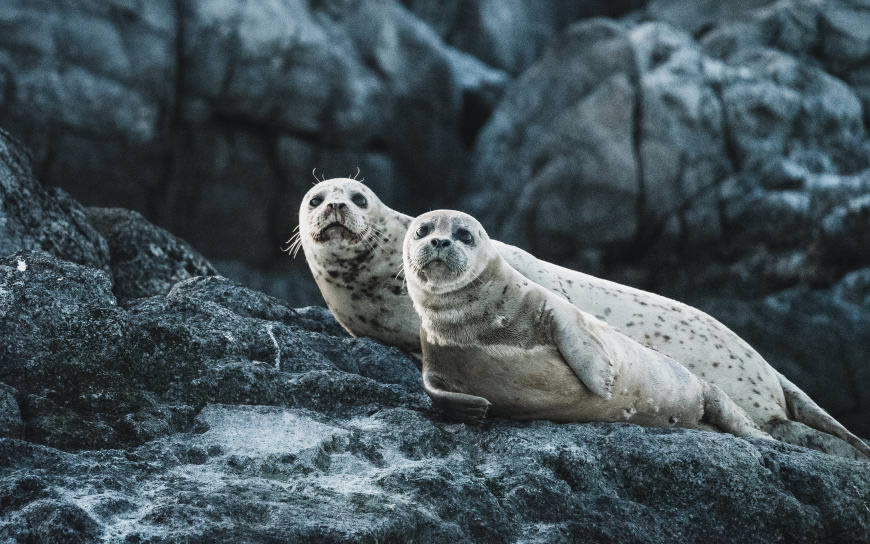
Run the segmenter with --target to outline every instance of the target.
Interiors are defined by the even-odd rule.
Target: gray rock
[[[324,308],[293,309],[281,301],[218,276],[195,276],[176,282],[168,292],[118,301],[107,271],[62,260],[46,252],[23,250],[0,258],[0,378],[10,414],[19,406],[24,438],[0,437],[0,539],[12,541],[91,542],[434,541],[637,541],[864,541],[870,538],[870,465],[778,443],[698,431],[651,429],[625,424],[519,423],[493,419],[478,427],[452,422],[430,406],[414,362],[403,352],[366,338],[349,338]],[[135,278],[133,285],[168,285],[167,270],[191,257],[187,246],[136,216],[119,211],[91,210],[102,231],[108,233],[115,277]],[[115,252],[124,235],[138,245],[153,244],[166,254],[175,247],[184,257],[169,261]],[[844,300],[839,321],[852,323],[855,343],[842,358],[853,364],[870,326],[844,309],[861,307]],[[829,371],[829,390],[864,380],[857,366],[849,377]],[[129,257],[140,264],[142,276],[117,273]],[[806,318],[800,329],[808,343],[819,321]],[[834,315],[830,309],[801,308],[797,315]],[[823,401],[841,412],[852,406],[821,394]],[[860,292],[859,282],[852,281],[848,293]]]
[[[86,212],[88,220],[108,242],[114,293],[120,302],[136,298],[168,293],[172,285],[182,280],[197,276],[205,276],[217,274],[211,264],[188,244],[146,221],[139,213],[119,208],[88,208]]]
[[[870,485],[869,465],[765,441],[746,441],[715,433],[647,429],[629,424],[591,425],[491,421],[480,427],[457,424],[399,406],[356,417],[296,408],[211,404],[198,413],[193,433],[178,433],[132,449],[68,453],[21,441],[0,439],[0,491],[29,487],[29,495],[15,495],[0,525],[0,535],[20,535],[23,527],[13,522],[38,510],[47,519],[66,521],[57,529],[97,538],[86,515],[97,524],[101,541],[198,542],[285,541],[430,541],[491,542],[535,541],[634,542],[782,541],[799,542],[861,542],[870,537],[870,516],[863,507]],[[38,498],[47,485],[65,500]],[[23,478],[39,473],[40,479],[24,485]]]
[[[519,73],[537,59],[554,35],[576,20],[598,16],[617,17],[642,6],[646,0],[634,0],[575,2],[568,0],[544,0],[532,4],[518,0],[458,0],[434,2],[430,0],[402,0],[407,8],[427,23],[448,43],[472,55],[488,64],[513,73]]]
[[[59,190],[45,190],[32,175],[30,155],[8,133],[0,129],[0,255],[5,255],[21,249],[43,250],[63,259],[96,268],[108,268],[108,247],[104,239],[88,222],[83,207]]]
[[[727,63],[711,56],[691,37],[661,23],[627,24],[592,21],[576,24],[560,36],[544,56],[509,86],[506,96],[477,141],[473,194],[465,202],[500,237],[517,242],[543,257],[562,261],[586,249],[611,250],[610,258],[621,258],[662,236],[692,242],[754,242],[760,235],[766,243],[794,246],[809,241],[820,212],[808,215],[811,196],[799,193],[758,194],[762,182],[781,190],[802,182],[761,181],[774,176],[782,180],[774,165],[787,163],[792,171],[803,169],[812,174],[852,175],[867,168],[867,144],[860,101],[847,85],[816,67],[772,49],[746,47],[726,56]],[[800,223],[783,241],[767,232],[771,209],[794,216],[789,223]],[[725,181],[737,177],[742,194],[727,195]],[[723,212],[723,205],[741,210]]]
[[[419,207],[418,194],[444,202],[463,189],[461,178],[468,168],[473,140],[503,91],[508,75],[445,43],[432,29],[395,1],[262,4],[241,1],[115,2],[98,5],[88,0],[73,0],[59,4],[7,3],[0,10],[0,124],[9,127],[34,149],[36,169],[47,183],[62,186],[90,205],[118,205],[134,208],[191,242],[211,258],[240,260],[257,265],[278,259],[279,232],[291,224],[314,165],[334,176],[351,174],[357,165],[382,186],[398,188],[396,207]]]
[[[719,318],[760,352],[776,368],[801,388],[851,430],[862,436],[870,435],[870,422],[866,416],[870,407],[870,369],[866,363],[867,347],[870,343],[870,311],[856,304],[864,301],[859,277],[851,276],[829,290],[816,290],[800,287],[782,291],[759,300],[752,301],[711,296],[695,301],[698,306]]]
[[[0,382],[0,436],[13,437],[20,437],[23,429],[23,423],[20,411],[16,397],[16,390]]]

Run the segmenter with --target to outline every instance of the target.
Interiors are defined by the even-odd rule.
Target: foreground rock
[[[0,538],[12,540],[175,542],[299,541],[537,541],[580,540],[592,542],[733,541],[860,542],[870,538],[870,465],[781,444],[706,432],[653,430],[626,424],[570,425],[492,421],[475,428],[447,421],[431,410],[414,363],[403,353],[370,340],[346,338],[328,313],[318,310],[295,311],[273,298],[217,277],[186,279],[169,292],[117,305],[107,273],[59,260],[43,252],[18,252],[0,263],[0,291],[4,298],[0,335],[9,340],[0,351],[0,380],[13,387],[24,423],[24,437],[0,439]]]
[[[17,541],[64,536],[70,541],[188,542],[396,541],[556,542],[567,541],[602,542],[824,542],[864,542],[870,535],[867,509],[870,472],[865,466],[796,449],[699,432],[653,431],[630,425],[578,425],[489,423],[479,428],[445,422],[420,411],[382,405],[372,415],[329,415],[305,409],[281,407],[209,405],[197,415],[192,431],[149,442],[135,449],[67,453],[11,438],[0,441],[0,498],[5,506],[0,535]]]
[[[86,212],[89,222],[107,241],[110,255],[109,264],[112,274],[115,294],[121,302],[132,299],[167,293],[176,282],[196,276],[209,276],[217,273],[212,265],[187,243],[173,236],[166,231],[149,223],[138,212],[117,208],[88,208]]]

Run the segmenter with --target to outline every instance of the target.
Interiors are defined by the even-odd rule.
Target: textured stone
[[[45,190],[33,176],[29,154],[7,133],[0,128],[0,255],[6,255],[20,249],[37,249],[47,251],[63,259],[97,268],[106,268],[108,264],[108,248],[106,242],[94,228],[89,225],[83,208],[60,190]]]
[[[108,243],[114,293],[120,302],[136,298],[167,293],[176,282],[196,276],[207,276],[217,274],[211,264],[188,244],[146,221],[139,213],[119,208],[88,208],[86,212],[89,222],[101,233]]]

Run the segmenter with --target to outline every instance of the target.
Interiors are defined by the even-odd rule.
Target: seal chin
[[[436,257],[425,262],[419,269],[426,280],[431,283],[437,284],[454,280],[461,274],[455,270],[443,259]]]
[[[314,236],[314,240],[321,243],[339,240],[349,240],[356,239],[358,236],[345,225],[339,222],[332,222],[323,228]]]

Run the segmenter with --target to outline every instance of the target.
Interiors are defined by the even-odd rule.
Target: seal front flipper
[[[423,383],[424,389],[432,401],[433,406],[443,411],[450,417],[469,422],[479,422],[485,419],[491,403],[486,399],[482,397],[444,390],[442,382],[424,367],[423,376]]]
[[[614,358],[608,351],[604,342],[595,329],[605,326],[587,317],[576,308],[566,302],[554,301],[552,312],[552,334],[553,340],[562,357],[578,378],[592,393],[608,400],[613,397],[613,384],[616,377],[616,368]]]

